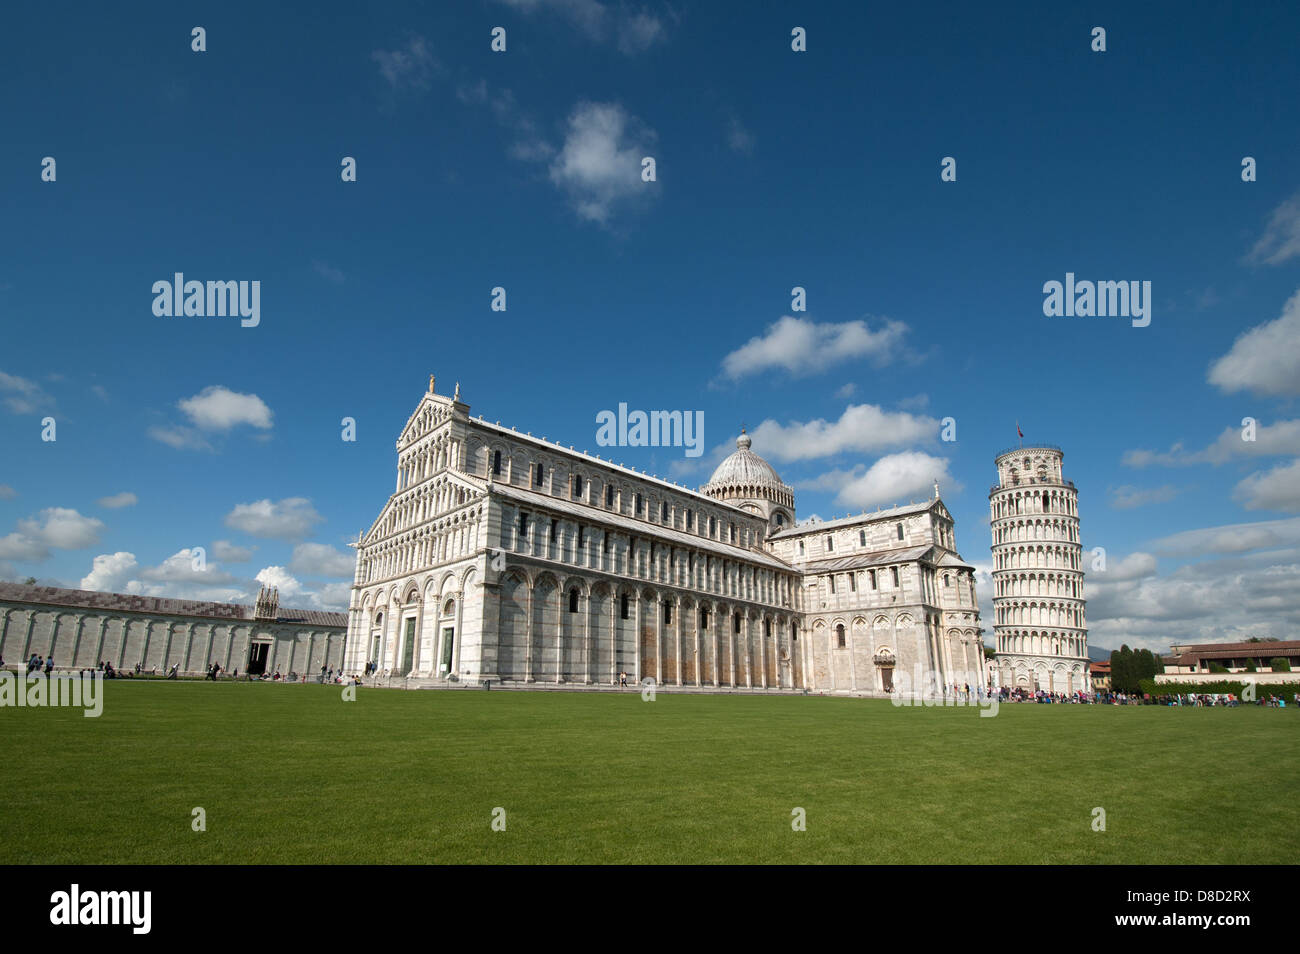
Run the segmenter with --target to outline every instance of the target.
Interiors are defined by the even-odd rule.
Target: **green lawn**
[[[1005,705],[995,718],[980,718],[977,709],[896,708],[887,702],[809,697],[714,696],[614,694],[359,690],[356,702],[343,702],[338,687],[244,684],[108,682],[102,717],[86,718],[76,709],[0,708],[0,758],[5,766],[0,829],[0,863],[848,862],[853,863],[1296,863],[1300,841],[1295,805],[1300,794],[1300,723],[1295,710]],[[191,831],[191,809],[206,809],[207,832]],[[806,809],[807,831],[791,831],[791,810]],[[1105,808],[1107,831],[1092,831],[1092,809]],[[506,809],[506,831],[490,830],[492,811]]]

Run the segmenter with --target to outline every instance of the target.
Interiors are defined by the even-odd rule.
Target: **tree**
[[[36,585],[37,581],[35,577],[29,577],[24,580],[25,585]]]
[[[1270,665],[1273,672],[1291,672],[1291,667],[1287,658],[1281,657],[1272,658]]]
[[[1136,689],[1136,677],[1132,650],[1124,643],[1118,651],[1112,651],[1111,660],[1111,675],[1112,687],[1119,691],[1132,691]]]

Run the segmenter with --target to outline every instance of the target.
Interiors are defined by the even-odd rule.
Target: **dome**
[[[785,486],[771,465],[758,455],[750,450],[751,438],[743,432],[737,440],[737,450],[720,463],[706,486],[738,485],[779,489]]]

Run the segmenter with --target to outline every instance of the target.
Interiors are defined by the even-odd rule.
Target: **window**
[[[778,512],[775,516],[775,523],[777,527],[783,527],[785,522],[785,518],[782,513]]]
[[[898,588],[900,584],[899,581],[899,571],[897,567],[891,567],[892,581],[894,587]]]
[[[711,538],[715,531],[716,522],[714,517],[710,516],[708,524],[708,534]]]
[[[834,548],[834,543],[832,537],[828,536],[826,539],[826,552],[833,552]]]
[[[827,578],[829,582],[829,591],[833,596],[836,592],[835,581],[835,577],[832,575]]]
[[[859,546],[866,546],[866,538],[865,529],[861,529],[859,532]]]
[[[663,603],[663,609],[664,625],[671,625],[672,621],[672,612],[673,606],[671,602],[665,600]]]
[[[576,498],[581,498],[583,494],[584,486],[582,475],[574,475],[573,480],[573,496]]]
[[[643,515],[644,509],[644,502],[640,493],[636,493],[634,499],[634,511],[636,516],[640,516]]]
[[[572,588],[569,593],[569,613],[578,613],[578,592],[576,588]]]
[[[739,613],[735,613],[733,616],[733,632],[737,634],[741,633],[741,618]]]
[[[734,543],[736,537],[735,524],[729,524],[729,542]]]
[[[897,535],[897,539],[901,541],[904,539],[904,531],[902,523],[901,523],[896,526]]]
[[[577,545],[580,550],[585,546],[585,535],[584,528],[579,525],[577,532]]]
[[[798,544],[799,554],[804,555],[806,551],[805,546],[805,541],[800,540]]]
[[[534,476],[534,486],[541,487],[543,483],[544,472],[543,465],[539,463],[536,466]]]
[[[620,617],[623,621],[629,619],[629,599],[626,593],[620,597]]]
[[[522,540],[527,540],[528,536],[528,514],[522,511],[519,516],[519,534]]]
[[[850,586],[851,592],[857,592],[856,579],[856,573],[850,573],[849,576]]]
[[[607,484],[605,494],[605,504],[607,508],[613,508],[614,504],[614,489],[612,484]]]
[[[551,543],[555,543],[557,539],[558,525],[558,520],[553,518],[550,523],[549,538]]]
[[[700,615],[700,627],[702,631],[707,630],[708,626],[709,617],[707,608],[701,608]]]
[[[687,530],[693,529],[693,511],[687,508],[685,517],[686,516],[685,524]]]
[[[843,624],[837,624],[836,628],[837,648],[846,648],[846,639],[845,628]]]
[[[951,587],[951,581],[949,573],[945,573],[943,579],[943,584],[945,588]]]
[[[492,462],[492,471],[493,475],[497,476],[501,475],[502,471],[501,452],[498,450],[494,452]]]

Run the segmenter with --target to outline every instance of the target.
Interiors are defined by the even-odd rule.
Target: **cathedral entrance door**
[[[454,638],[454,627],[444,627],[443,633],[441,657],[439,671],[443,673],[449,673],[451,666],[452,654]]]
[[[889,692],[893,690],[893,667],[882,667],[880,671],[883,690]]]
[[[265,671],[269,653],[269,643],[261,642],[252,644],[250,650],[249,661],[245,671],[250,675],[260,675]]]
[[[413,663],[413,656],[416,619],[412,617],[405,620],[405,633],[402,666],[397,674],[404,676],[410,673]]]

